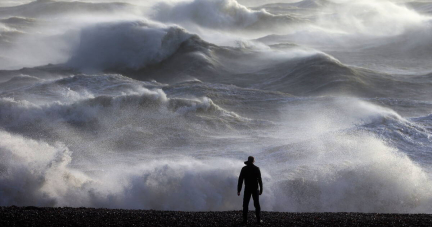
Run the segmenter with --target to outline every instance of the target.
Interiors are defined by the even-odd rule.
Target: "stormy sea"
[[[247,157],[253,155],[263,175],[264,191],[260,199],[262,211],[314,212],[432,213],[432,0],[147,0],[0,0],[0,206],[81,207],[186,211],[225,211],[242,209],[242,196],[237,196],[237,179]]]

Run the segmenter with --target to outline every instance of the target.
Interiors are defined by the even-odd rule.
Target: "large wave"
[[[227,193],[236,183],[236,177],[234,173],[235,162],[221,159],[219,164],[224,166],[223,170],[214,163],[188,159],[179,157],[175,160],[167,161],[148,161],[134,167],[121,165],[111,167],[109,172],[100,172],[94,169],[92,174],[86,174],[71,167],[71,152],[62,144],[53,145],[28,139],[0,131],[1,144],[0,151],[3,158],[0,162],[0,205],[5,206],[9,205],[66,206],[78,206],[147,209],[176,210],[218,210],[235,207],[234,203],[236,195],[232,194],[228,200]],[[20,144],[19,148],[15,144]]]
[[[150,64],[154,64],[160,62],[174,53],[181,44],[192,36],[182,29],[177,27],[167,27],[155,24],[152,24],[141,21],[132,22],[114,23],[100,24],[86,28],[81,33],[80,44],[71,60],[67,63],[74,67],[99,70],[108,69],[137,69],[142,68]]]
[[[303,118],[297,118],[298,122],[282,121],[282,126],[269,133],[275,135],[257,148],[264,151],[256,154],[259,166],[263,169],[265,192],[261,200],[263,208],[267,210],[292,211],[416,212],[423,212],[430,209],[430,200],[432,196],[430,192],[431,181],[425,171],[407,156],[367,131],[358,130],[353,126],[353,122],[362,122],[367,125],[379,123],[379,118],[393,119],[402,123],[406,121],[393,111],[362,101],[352,99],[316,100],[311,99],[309,103],[300,103],[298,110],[320,110],[319,114],[315,112],[298,113],[289,106],[285,118],[290,118],[300,114]],[[178,147],[178,151],[165,151],[166,155],[151,152],[150,142],[144,149],[145,153],[129,153],[129,158],[120,153],[101,150],[93,143],[91,147],[92,151],[70,149],[64,144],[56,142],[47,143],[0,131],[0,151],[3,158],[0,163],[0,184],[2,196],[1,205],[78,206],[145,209],[180,210],[217,210],[238,209],[241,204],[240,198],[233,192],[241,164],[238,158],[220,158],[221,153],[215,153],[216,157],[199,159],[183,156],[181,151],[189,147]],[[345,113],[335,112],[334,107]],[[292,132],[292,128],[297,128],[296,133]],[[118,157],[118,161],[113,161],[113,157]],[[89,154],[96,155],[93,160]],[[136,162],[136,157],[142,161]],[[108,171],[106,165],[110,166]]]
[[[292,16],[284,15],[273,15],[263,10],[258,11],[249,9],[246,7],[240,4],[235,0],[212,0],[208,1],[204,0],[195,0],[191,2],[169,3],[161,3],[155,6],[155,10],[156,12],[154,18],[160,21],[176,23],[191,23],[210,28],[217,29],[228,29],[232,30],[239,29],[251,29],[249,30],[275,28],[292,24],[294,22],[300,22],[300,20]]]

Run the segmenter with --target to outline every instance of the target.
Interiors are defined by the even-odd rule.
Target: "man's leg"
[[[252,193],[250,191],[244,190],[243,207],[243,222],[247,222],[248,207],[249,205],[250,198]]]
[[[260,215],[261,207],[260,209],[259,196],[259,191],[257,190],[253,192],[252,195],[254,202],[255,210],[256,214],[257,222],[260,222],[261,218]]]

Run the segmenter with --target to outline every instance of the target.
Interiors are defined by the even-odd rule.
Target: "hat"
[[[243,162],[246,164],[252,164],[254,161],[254,157],[253,156],[249,156],[247,161]]]

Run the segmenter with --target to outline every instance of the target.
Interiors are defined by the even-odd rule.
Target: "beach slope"
[[[207,212],[191,212],[169,211],[141,210],[105,209],[83,208],[50,208],[28,207],[0,207],[0,226],[241,226],[241,211]],[[432,226],[432,215],[428,214],[379,214],[371,213],[367,214],[363,213],[297,213],[275,212],[263,212],[262,216],[264,221],[260,226]],[[250,211],[249,215],[248,226],[257,226],[254,219],[254,212]]]

